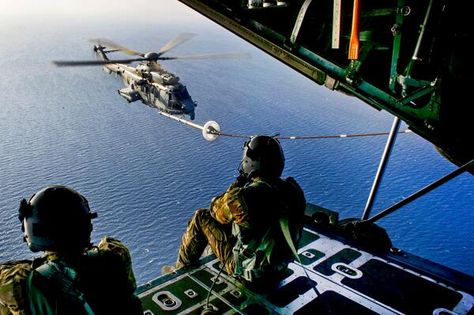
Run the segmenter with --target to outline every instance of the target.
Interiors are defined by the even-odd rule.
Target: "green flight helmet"
[[[33,195],[28,201],[22,199],[19,210],[19,218],[22,223],[22,229],[24,233],[24,239],[27,243],[32,252],[44,251],[69,252],[78,252],[90,246],[90,237],[92,229],[92,224],[91,220],[98,215],[90,210],[87,199],[79,193],[73,189],[62,185],[52,185],[44,188]]]
[[[278,140],[269,136],[254,136],[244,143],[242,161],[240,165],[240,174],[248,178],[259,176],[266,177],[280,177],[283,171],[285,159],[282,148]]]

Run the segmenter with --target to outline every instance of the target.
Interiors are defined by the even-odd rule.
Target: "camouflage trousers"
[[[209,209],[198,209],[188,223],[187,229],[183,235],[178,255],[176,266],[178,268],[185,266],[193,265],[197,264],[207,245],[209,245],[212,251],[225,266],[226,270],[229,274],[233,274],[234,269],[233,250],[236,240],[231,231],[231,224],[224,225],[215,220],[211,215]]]

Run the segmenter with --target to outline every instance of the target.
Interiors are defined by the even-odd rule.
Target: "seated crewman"
[[[263,279],[283,273],[294,256],[290,243],[297,247],[302,232],[304,213],[306,203],[303,191],[294,179],[290,177],[285,179],[280,178],[284,167],[284,158],[283,151],[277,139],[267,136],[255,136],[244,143],[242,160],[237,180],[222,194],[213,199],[209,209],[198,209],[190,220],[183,236],[177,259],[177,268],[196,264],[208,244],[229,274],[251,283],[259,282]],[[283,231],[285,227],[288,232],[286,237]]]
[[[33,260],[14,261],[0,264],[0,315],[35,314],[142,314],[141,303],[135,294],[136,284],[132,269],[129,251],[123,243],[111,237],[104,237],[96,247],[92,245],[90,239],[92,228],[91,219],[97,217],[96,213],[92,212],[85,197],[69,187],[58,185],[44,187],[27,201],[23,199],[20,204],[19,215],[25,240],[30,250],[34,252],[43,251],[44,255]]]

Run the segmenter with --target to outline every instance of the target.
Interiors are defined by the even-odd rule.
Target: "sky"
[[[175,21],[180,20],[190,23],[199,18],[197,14],[191,14],[194,12],[183,4],[174,0],[133,0],[133,6],[137,10],[130,10],[131,4],[130,0],[85,0],[81,1],[75,0],[18,0],[14,1],[6,0],[0,0],[0,17],[8,17],[12,18],[19,17],[56,18],[73,18],[77,17],[100,18],[106,15],[114,16],[118,19],[127,20],[137,18],[144,19],[152,21],[159,18],[160,20],[167,19]],[[190,14],[184,17],[182,13],[188,11]]]

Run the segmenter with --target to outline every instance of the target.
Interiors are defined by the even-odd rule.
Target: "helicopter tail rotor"
[[[108,50],[108,52],[119,51],[129,55],[132,55],[144,57],[146,55],[142,53],[135,50],[130,49],[124,46],[118,44],[108,39],[102,38],[98,38],[96,39],[91,39],[90,41],[94,43],[104,47],[110,48],[113,50]]]

